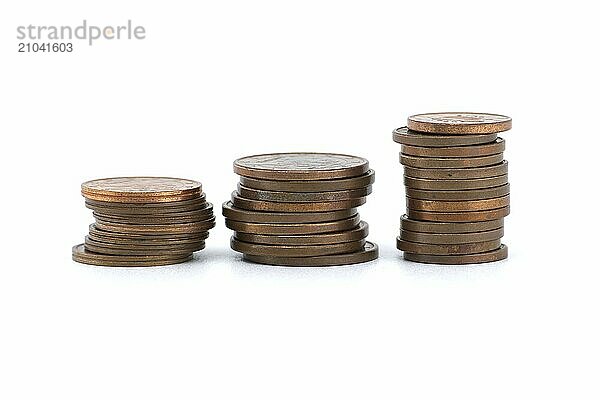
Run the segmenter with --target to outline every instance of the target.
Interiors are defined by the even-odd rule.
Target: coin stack
[[[508,258],[508,247],[500,242],[503,235],[504,217],[509,214],[509,187],[507,175],[508,163],[502,158],[506,142],[496,134],[511,129],[512,119],[503,115],[474,113],[433,113],[415,115],[408,118],[408,126],[393,131],[393,140],[401,144],[400,162],[404,167],[404,182],[406,190],[407,213],[401,217],[400,235],[397,239],[397,248],[403,251],[405,259],[424,263],[447,264],[466,264],[492,262]]]
[[[287,266],[330,266],[360,263],[378,258],[378,246],[366,240],[369,225],[361,220],[356,208],[365,203],[367,195],[371,194],[375,171],[369,169],[369,164],[366,159],[347,155],[316,153],[282,153],[250,156],[234,161],[234,172],[241,176],[237,191],[233,192],[230,201],[223,204],[223,214],[226,218],[226,226],[235,231],[231,239],[231,249],[242,253],[245,260],[265,264]]]
[[[74,246],[72,250],[73,260],[81,263],[105,266],[117,266],[128,267],[155,266],[181,263],[191,259],[193,253],[204,248],[209,229],[215,226],[212,204],[207,202],[200,183],[195,181],[185,179],[154,177],[121,177],[95,180],[83,183],[81,187],[81,192],[85,199],[86,207],[92,209],[96,222],[90,226],[85,243]]]

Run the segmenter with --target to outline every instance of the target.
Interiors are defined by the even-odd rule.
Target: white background
[[[4,399],[247,399],[418,399],[599,398],[598,265],[598,92],[598,14],[591,2],[461,1],[444,2],[264,1],[161,2],[4,1],[0,7],[0,93],[2,249],[0,260],[0,397]],[[505,220],[509,260],[497,264],[462,267],[436,267],[405,262],[394,246],[404,202],[397,146],[390,133],[414,113],[450,110],[491,112],[512,115],[515,127],[505,135],[510,171],[512,214]],[[329,269],[290,269],[246,264],[230,249],[219,206],[237,185],[231,162],[242,155],[280,151],[331,151],[365,156],[377,172],[374,192],[360,212],[371,227],[370,239],[381,245],[380,260],[369,264]],[[220,217],[206,247],[191,264],[153,269],[108,269],[71,262],[71,246],[82,241],[92,217],[79,193],[79,183],[92,178],[126,175],[178,176],[200,180]],[[94,25],[121,25],[129,19],[147,29],[145,41],[98,41],[91,47],[77,40],[72,54],[17,54],[17,25],[79,25],[84,18]]]

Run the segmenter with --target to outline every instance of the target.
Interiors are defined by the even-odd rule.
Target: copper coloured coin
[[[404,230],[401,229],[399,239],[410,242],[434,244],[455,244],[474,243],[495,240],[502,238],[504,234],[504,230],[502,227],[497,229],[488,231],[468,233],[448,233],[440,234],[416,232]]]
[[[303,181],[280,181],[259,179],[240,176],[240,183],[246,187],[261,190],[291,192],[323,192],[359,189],[366,187],[373,184],[375,180],[375,173],[372,169],[364,174],[356,177],[350,178]]]
[[[269,235],[308,235],[344,231],[356,228],[360,222],[360,215],[357,214],[351,217],[341,220],[328,222],[306,223],[256,223],[235,221],[227,219],[225,221],[226,227],[235,231],[252,234]]]
[[[121,240],[126,241],[136,241],[152,243],[160,241],[164,241],[168,243],[177,242],[193,242],[201,240],[205,240],[208,236],[208,231],[195,232],[191,233],[177,233],[155,234],[124,232],[113,232],[101,229],[95,224],[89,225],[89,235],[96,240],[103,241],[112,241],[116,242]]]
[[[245,210],[234,207],[232,202],[229,201],[222,204],[222,213],[226,218],[230,220],[243,222],[284,224],[305,223],[328,222],[336,221],[349,218],[358,214],[356,208],[352,208],[325,212],[303,212],[294,213],[268,212]]]
[[[92,200],[122,203],[149,203],[166,202],[180,200],[189,199],[202,193],[202,185],[198,182],[186,179],[161,177],[118,177],[114,178],[99,179],[86,182],[81,185],[81,191],[83,196]]]
[[[97,253],[110,255],[143,256],[147,255],[150,256],[154,255],[159,256],[177,255],[184,256],[189,255],[196,251],[202,250],[205,246],[205,242],[198,242],[192,245],[149,246],[147,245],[142,246],[128,245],[122,245],[100,242],[98,242],[86,236],[85,241],[85,246],[86,250]]]
[[[280,266],[305,267],[323,267],[347,265],[368,262],[377,259],[379,252],[377,245],[367,241],[362,249],[353,253],[310,257],[282,257],[262,255],[254,255],[244,254],[244,260],[257,263]]]
[[[153,256],[132,256],[110,255],[99,254],[86,250],[84,244],[80,244],[72,247],[72,256],[73,260],[80,263],[103,266],[118,267],[139,267],[160,266],[182,263],[191,259],[191,255]]]
[[[317,180],[347,178],[359,176],[366,173],[369,169],[369,162],[363,158],[349,155],[326,153],[275,153],[250,156],[241,158],[234,161],[234,172],[239,175],[254,178],[273,180]]]
[[[503,244],[499,248],[491,251],[481,253],[466,255],[435,255],[417,254],[404,252],[404,257],[406,260],[423,263],[450,265],[454,265],[475,264],[493,262],[502,260],[508,258],[508,247]]]
[[[197,211],[147,216],[149,215],[114,215],[95,212],[93,214],[96,219],[107,222],[130,224],[163,224],[186,223],[199,222],[213,217],[212,203],[207,203],[207,205],[204,209]]]
[[[414,178],[448,180],[462,180],[469,179],[490,178],[505,175],[508,173],[508,161],[503,161],[502,163],[486,167],[472,168],[453,168],[433,169],[417,168],[405,166],[404,171],[405,176]]]
[[[239,196],[237,192],[233,192],[231,197],[234,207],[249,210],[257,211],[280,212],[319,212],[340,210],[358,207],[366,202],[366,197],[362,197],[354,199],[331,202],[292,203],[261,201],[243,198]]]
[[[510,202],[510,195],[496,198],[480,200],[462,201],[450,201],[422,200],[406,197],[408,209],[415,210],[439,212],[453,212],[474,211],[478,211],[496,209],[509,206]]]
[[[416,131],[438,134],[457,134],[461,135],[472,134],[482,134],[497,133],[509,130],[512,126],[512,119],[507,116],[495,114],[464,112],[443,112],[439,113],[429,113],[410,116],[407,123],[409,129]]]
[[[455,147],[421,147],[406,145],[401,145],[401,153],[408,155],[422,157],[445,158],[457,158],[480,157],[502,153],[505,149],[505,141],[501,138],[497,138],[494,142],[486,144]]]
[[[114,215],[155,215],[197,211],[205,209],[207,205],[205,194],[203,194],[190,200],[177,201],[173,202],[155,203],[111,203],[86,199],[85,204],[87,208],[100,213]]]
[[[234,238],[240,241],[259,244],[274,245],[317,245],[341,243],[356,241],[361,240],[366,238],[368,234],[368,224],[362,220],[359,225],[353,229],[338,232],[303,235],[266,235],[238,232],[234,232]]]
[[[487,231],[498,229],[503,227],[503,219],[496,219],[487,221],[465,222],[456,223],[454,222],[438,222],[422,221],[411,219],[406,215],[403,215],[400,220],[401,230],[416,232],[440,234],[452,234],[469,233]]]
[[[480,157],[456,158],[435,158],[411,156],[400,153],[400,163],[406,166],[420,168],[468,168],[483,167],[501,163],[503,160],[503,153]]]
[[[213,215],[213,217],[204,221],[191,223],[156,225],[134,225],[111,223],[97,220],[95,225],[100,229],[113,232],[128,233],[132,233],[152,235],[195,233],[206,231],[214,227],[216,218]]]
[[[314,202],[328,202],[346,200],[350,200],[371,194],[372,190],[372,186],[368,186],[363,188],[338,191],[314,192],[292,192],[270,191],[261,190],[249,188],[238,183],[237,191],[240,197],[255,200],[277,202],[295,203]]]
[[[494,133],[487,134],[455,135],[451,135],[429,134],[421,132],[412,131],[405,127],[402,128],[398,128],[393,131],[393,140],[398,143],[414,146],[425,147],[446,147],[465,146],[482,144],[494,142],[498,135]]]
[[[303,257],[323,256],[327,255],[348,253],[358,251],[364,247],[365,241],[363,240],[341,243],[321,245],[267,245],[244,242],[238,240],[232,237],[230,242],[232,250],[251,255],[264,256]]]
[[[428,190],[414,189],[409,187],[405,187],[406,195],[414,199],[445,201],[457,201],[480,200],[501,197],[509,194],[510,190],[510,184],[506,184],[504,185],[488,188],[465,190]]]
[[[501,244],[500,239],[483,242],[455,244],[432,244],[411,242],[403,240],[398,237],[397,240],[397,249],[411,253],[420,254],[443,255],[457,255],[481,253],[494,250],[500,248]]]
[[[404,183],[407,188],[426,190],[446,190],[450,191],[478,189],[495,187],[507,184],[508,182],[508,174],[488,178],[466,179],[426,179],[404,176]]]
[[[468,222],[487,221],[501,219],[509,215],[510,211],[509,205],[501,208],[482,211],[458,212],[434,212],[413,210],[407,208],[407,214],[409,218],[426,221],[451,222]]]

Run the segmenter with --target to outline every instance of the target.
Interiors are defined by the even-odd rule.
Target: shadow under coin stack
[[[215,226],[212,204],[207,202],[200,183],[191,180],[172,178],[148,177],[125,177],[94,180],[82,184],[81,191],[86,200],[86,207],[91,209],[96,220],[90,227],[84,243],[73,247],[72,254],[73,260],[82,263],[104,266],[131,267],[157,266],[181,263],[191,259],[193,253],[204,248],[209,229]]]
[[[314,153],[282,153],[251,156],[238,159],[234,163],[234,170],[240,177],[237,191],[232,194],[231,201],[223,204],[223,214],[226,218],[226,226],[235,231],[231,241],[232,249],[242,253],[245,260],[265,264],[287,266],[333,266],[359,263],[375,260],[378,256],[377,245],[367,241],[368,225],[360,219],[356,208],[366,202],[366,196],[371,193],[374,175],[366,159],[347,155]]]
[[[407,212],[401,219],[400,235],[397,239],[397,248],[403,251],[405,259],[424,263],[447,264],[468,264],[498,261],[508,257],[508,247],[502,243],[504,219],[509,213],[508,163],[502,158],[506,142],[496,134],[511,129],[512,119],[503,115],[472,113],[434,113],[415,115],[408,118],[408,127],[396,129],[393,133],[393,140],[401,144],[400,162],[404,167],[404,182],[406,190]]]

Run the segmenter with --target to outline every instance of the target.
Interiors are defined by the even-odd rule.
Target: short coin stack
[[[212,203],[207,203],[200,182],[185,179],[154,177],[122,177],[95,180],[83,183],[80,191],[86,200],[86,207],[91,209],[96,220],[90,227],[84,243],[73,247],[72,256],[75,261],[92,265],[134,267],[167,265],[184,262],[190,259],[193,253],[204,248],[209,229],[215,226]]]
[[[448,264],[465,264],[489,262],[505,259],[508,254],[507,246],[500,243],[504,233],[503,218],[509,214],[509,204],[508,163],[502,158],[506,142],[496,134],[511,129],[512,121],[509,117],[493,114],[469,113],[434,113],[414,115],[408,118],[408,127],[396,129],[393,133],[393,140],[401,144],[400,163],[404,165],[404,183],[406,188],[407,212],[401,219],[400,235],[397,239],[397,248],[404,251],[404,259],[425,263]]]
[[[234,163],[234,170],[240,177],[240,182],[230,201],[223,204],[223,214],[226,218],[226,226],[235,231],[231,241],[231,249],[243,253],[245,260],[265,264],[287,266],[330,266],[361,263],[378,258],[378,249],[376,245],[365,240],[368,234],[368,223],[361,221],[356,208],[365,203],[367,195],[371,193],[374,175],[366,159],[347,155],[316,153],[280,153],[251,156],[238,159]]]

